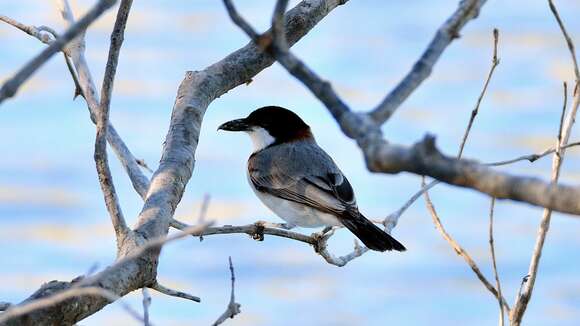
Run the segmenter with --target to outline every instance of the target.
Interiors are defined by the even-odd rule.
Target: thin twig
[[[496,27],[493,31],[493,49],[492,64],[486,79],[483,87],[478,98],[474,109],[472,110],[468,125],[464,133],[457,156],[459,159],[462,156],[466,142],[474,121],[479,111],[480,106],[483,98],[486,92],[490,81],[496,68],[499,64],[499,60],[497,56],[497,52],[499,37],[499,32]]]
[[[280,229],[277,224],[276,227],[270,226],[262,222],[255,222],[257,223],[239,226],[226,225],[218,227],[207,227],[202,232],[190,234],[195,237],[222,234],[246,234],[251,236],[255,239],[263,239],[263,235],[271,235],[295,240],[312,245],[316,245],[316,240],[312,237],[285,229]],[[174,219],[171,222],[171,227],[181,230],[183,230],[190,227],[190,226]]]
[[[540,153],[524,155],[513,159],[488,163],[484,164],[490,166],[500,166],[512,164],[521,161],[528,161],[532,163],[539,159],[540,159],[549,155],[556,152],[556,147],[551,147]],[[580,141],[578,142],[573,142],[561,147],[564,150],[569,148],[578,146],[580,145]]]
[[[200,298],[181,291],[174,290],[166,287],[157,282],[151,286],[149,287],[152,289],[163,294],[170,296],[177,297],[189,300],[196,302],[202,302]]]
[[[55,33],[51,33],[43,28],[35,27],[37,26],[28,25],[24,24],[4,15],[0,15],[0,20],[6,23],[15,27],[29,35],[34,37],[43,43],[48,45],[52,43],[58,37]]]
[[[31,77],[33,73],[52,57],[56,53],[62,50],[65,45],[78,35],[84,32],[88,26],[94,22],[102,14],[116,3],[116,0],[100,0],[81,19],[68,28],[69,29],[42,51],[31,60],[12,77],[5,82],[0,89],[0,104],[5,100],[15,95],[20,86]]]
[[[142,298],[143,314],[143,322],[144,326],[150,326],[149,313],[149,307],[151,304],[152,299],[146,287],[142,287],[142,292],[143,300]]]
[[[492,265],[496,282],[496,288],[498,293],[498,297],[503,298],[501,287],[501,284],[497,267],[493,231],[494,215],[495,199],[493,196],[491,199],[489,217],[489,241],[491,257],[492,261]],[[500,321],[499,325],[502,326],[504,325],[504,306],[502,305],[502,301],[498,299],[500,317]]]
[[[441,223],[439,217],[431,200],[428,192],[424,192],[424,196],[427,208],[432,218],[433,222],[438,230],[444,238],[452,247],[458,255],[462,257],[479,279],[492,295],[500,301],[507,311],[511,309],[503,297],[501,297],[496,289],[487,279],[483,274],[475,262],[471,257],[447,232]],[[425,179],[423,176],[422,181],[422,185],[425,185]]]
[[[101,93],[101,100],[99,111],[96,115],[96,134],[94,156],[99,181],[104,197],[105,203],[111,219],[117,238],[118,247],[129,231],[125,221],[115,188],[107,157],[106,146],[106,139],[108,131],[110,104],[112,92],[120,51],[124,37],[124,32],[130,10],[132,4],[132,0],[122,0],[118,10],[116,19],[112,33],[109,51]]]
[[[231,289],[230,300],[226,309],[224,313],[211,325],[216,326],[221,324],[229,318],[232,319],[241,312],[240,308],[241,304],[235,302],[235,295],[234,291],[235,287],[235,278],[234,269],[231,257],[230,255],[229,260],[229,267],[231,275]]]

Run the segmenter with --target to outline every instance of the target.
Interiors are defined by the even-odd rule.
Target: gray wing
[[[249,179],[257,190],[279,197],[315,208],[321,211],[338,215],[346,210],[357,209],[354,195],[351,185],[328,155],[314,142],[308,142],[304,141],[278,145],[266,149],[250,157],[248,164]]]

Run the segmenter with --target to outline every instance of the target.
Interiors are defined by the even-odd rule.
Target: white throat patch
[[[265,148],[275,142],[275,138],[270,135],[266,129],[259,127],[255,127],[250,131],[246,131],[251,138],[254,148],[253,154]]]

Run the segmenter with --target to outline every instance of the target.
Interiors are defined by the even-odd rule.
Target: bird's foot
[[[336,228],[331,226],[326,226],[322,231],[313,233],[312,232],[311,237],[315,239],[316,241],[314,248],[317,253],[319,253],[324,250],[326,249],[328,240],[334,233]]]
[[[263,221],[259,221],[254,223],[255,227],[255,232],[251,235],[253,239],[259,241],[263,241],[264,239],[264,234],[265,224],[268,222]]]

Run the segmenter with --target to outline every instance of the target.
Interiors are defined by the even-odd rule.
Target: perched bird
[[[217,130],[236,131],[243,131],[249,134],[255,149],[249,158],[247,168],[249,182],[256,195],[270,210],[290,224],[302,227],[345,226],[369,248],[378,251],[394,250],[401,251],[407,250],[401,243],[379,228],[361,214],[357,207],[352,187],[329,155],[317,145],[309,126],[297,115],[289,110],[274,106],[266,106],[253,111],[248,117],[227,122],[219,126]]]

